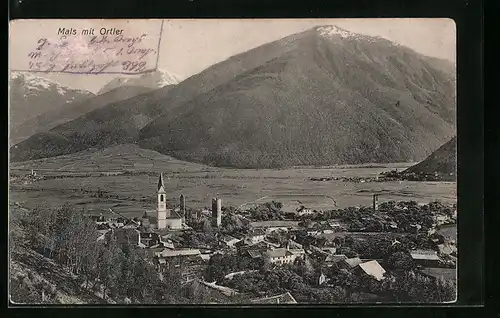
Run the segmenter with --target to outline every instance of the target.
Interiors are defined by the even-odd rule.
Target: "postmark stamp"
[[[25,21],[13,21],[10,26],[12,38],[12,47],[16,47],[16,54],[11,57],[11,68],[13,71],[53,73],[94,74],[140,74],[156,70],[158,62],[163,20],[143,20],[138,28],[136,20],[133,25],[127,20],[107,20],[61,21],[60,25],[51,24],[51,28],[39,27],[33,27],[32,23],[39,25],[40,21]],[[28,36],[22,36],[26,32],[30,32]]]

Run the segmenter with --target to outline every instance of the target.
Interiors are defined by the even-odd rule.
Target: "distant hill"
[[[163,70],[155,70],[157,71],[150,72],[140,75],[125,75],[119,76],[112,80],[107,84],[101,88],[98,94],[103,94],[120,87],[125,86],[135,86],[146,87],[152,89],[157,89],[165,86],[178,84],[181,81],[179,76],[170,72]]]
[[[218,63],[172,87],[168,86],[140,96],[105,106],[43,133],[35,135],[11,149],[11,160],[18,161],[48,157],[76,152],[91,147],[105,147],[115,144],[131,143],[185,160],[217,166],[271,168],[296,165],[356,164],[371,162],[400,162],[421,160],[455,134],[455,81],[454,66],[449,62],[427,57],[384,39],[355,34],[333,26],[325,26],[311,29],[256,48]]]
[[[432,174],[437,173],[443,175],[449,175],[452,173],[455,178],[457,165],[456,159],[457,155],[457,140],[456,136],[450,140],[435,151],[428,157],[424,160],[417,164],[405,170],[403,173],[417,173]]]
[[[9,98],[10,106],[9,108],[10,122],[9,122],[11,129],[19,126],[31,119],[46,112],[64,108],[68,103],[77,102],[96,95],[88,91],[73,89],[56,82],[38,76],[31,73],[17,72],[12,72],[9,84]]]
[[[24,121],[21,125],[12,128],[10,138],[11,145],[14,145],[24,140],[37,133],[45,132],[61,124],[68,122],[96,109],[111,103],[127,99],[150,91],[151,89],[139,86],[122,86],[97,96],[88,98],[83,101],[79,100],[75,102],[66,103],[65,106],[45,112],[37,116]]]

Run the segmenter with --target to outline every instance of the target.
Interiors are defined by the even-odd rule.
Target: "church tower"
[[[167,217],[170,215],[167,215],[168,213],[166,202],[166,193],[162,173],[160,173],[157,189],[157,215],[158,229],[162,229],[166,227]]]

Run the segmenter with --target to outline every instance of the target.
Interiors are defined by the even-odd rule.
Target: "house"
[[[383,277],[386,271],[385,270],[376,260],[371,260],[373,261],[363,262],[365,263],[360,263],[357,268],[359,268],[360,272],[361,272],[374,278],[379,281],[383,279],[385,277]]]
[[[440,225],[446,224],[446,223],[450,222],[450,217],[446,215],[435,215],[433,218],[435,223],[439,226]]]
[[[242,254],[243,254],[250,250],[263,252],[270,248],[270,246],[264,241],[259,242],[255,244],[249,245],[244,244],[243,240],[239,242],[235,245],[238,247],[238,251]]]
[[[269,261],[274,264],[282,264],[293,263],[297,257],[298,256],[285,248],[277,248],[279,249],[268,250],[264,255],[265,258]]]
[[[332,255],[328,255],[324,260],[324,263],[329,267],[330,267],[337,264],[338,263],[344,261],[348,259],[345,255],[341,254],[336,254]]]
[[[358,257],[354,258],[348,258],[337,263],[338,267],[342,269],[350,270],[356,267],[360,264],[362,263],[361,259]]]
[[[250,234],[245,237],[244,242],[244,243],[248,245],[252,245],[258,243],[265,240],[266,233],[264,230],[260,229],[255,229],[257,230],[253,230]]]
[[[314,212],[313,210],[302,205],[303,206],[298,207],[295,213],[297,216],[301,216],[314,214]]]
[[[164,258],[181,257],[196,256],[200,256],[201,254],[200,250],[198,249],[179,249],[177,250],[165,249],[159,253],[155,253],[158,258]]]
[[[112,230],[108,228],[109,229],[97,230],[98,234],[98,236],[96,240],[97,241],[104,241],[106,238],[106,233],[107,233]]]
[[[159,244],[160,242],[160,238],[158,234],[153,232],[140,232],[140,240],[141,244],[145,246],[147,248],[152,247]]]
[[[344,226],[340,219],[332,219],[328,221],[328,225],[332,228],[342,228]]]
[[[221,239],[221,242],[226,246],[232,248],[236,246],[234,245],[242,240],[234,237],[227,235],[223,235]]]
[[[266,233],[270,233],[279,229],[287,231],[285,230],[299,229],[299,222],[297,221],[286,221],[273,220],[269,221],[266,221],[250,222],[249,225],[251,229],[262,229],[266,231]]]
[[[321,251],[331,254],[335,254],[337,250],[337,248],[333,247],[323,247],[322,246]]]
[[[97,223],[97,230],[99,231],[103,230],[107,230],[111,229],[111,227],[108,223],[104,222],[102,223]]]
[[[297,302],[294,297],[289,292],[286,293],[274,296],[256,299],[250,300],[250,303],[255,304],[297,304]]]
[[[287,248],[290,249],[303,249],[303,246],[300,244],[292,240],[288,240],[287,244]]]
[[[440,259],[436,251],[430,250],[411,250],[410,254],[415,263],[419,265],[432,267],[438,265],[440,261]]]
[[[252,258],[252,259],[261,258],[263,253],[261,251],[255,250],[249,250],[245,253],[248,253],[246,254]]]
[[[288,248],[288,251],[294,255],[295,255],[295,258],[301,257],[302,259],[306,254],[306,253],[304,249],[300,248],[301,249],[296,249]]]
[[[123,224],[122,228],[127,229],[135,229],[139,227],[139,223],[138,223],[135,221],[131,219],[130,219],[126,221],[125,220],[124,226]]]
[[[135,229],[129,228],[118,228],[116,229],[112,229],[105,234],[106,241],[108,242],[114,239],[118,245],[123,245],[142,246],[140,239],[140,232]]]

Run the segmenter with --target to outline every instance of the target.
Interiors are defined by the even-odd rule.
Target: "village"
[[[144,211],[141,217],[127,218],[110,209],[108,214],[89,215],[96,224],[98,233],[97,241],[107,244],[112,241],[120,245],[125,245],[144,250],[160,275],[175,269],[180,275],[183,286],[193,285],[218,299],[229,299],[248,294],[246,290],[238,289],[238,281],[250,279],[263,269],[275,269],[308,264],[312,267],[308,283],[316,288],[326,287],[335,288],[338,275],[351,275],[380,283],[388,279],[386,265],[399,272],[411,269],[432,280],[455,280],[457,255],[455,237],[439,234],[439,229],[456,225],[456,206],[448,207],[436,203],[420,204],[413,202],[390,202],[379,204],[379,196],[374,193],[372,206],[324,211],[314,210],[301,204],[293,211],[283,212],[281,202],[269,202],[243,210],[224,206],[222,198],[213,197],[210,208],[195,210],[188,207],[187,198],[181,195],[177,204],[167,204],[167,191],[161,173],[156,187],[157,209]],[[275,294],[262,290],[244,299],[252,303],[299,303],[292,291]]]

